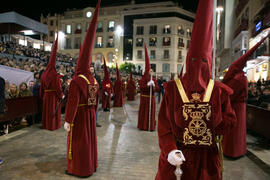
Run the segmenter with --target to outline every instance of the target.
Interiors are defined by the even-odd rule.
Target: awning
[[[11,12],[1,13],[0,16],[0,34],[4,34],[7,33],[12,34],[16,34],[21,31],[24,30],[31,30],[37,33],[42,34],[48,34],[48,26],[32,19],[19,14],[13,11]]]

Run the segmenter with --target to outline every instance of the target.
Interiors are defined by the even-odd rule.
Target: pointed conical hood
[[[53,48],[51,52],[50,59],[47,66],[45,70],[42,74],[42,79],[43,83],[47,86],[50,84],[51,80],[57,77],[58,75],[56,69],[56,62],[57,54],[58,38],[58,34],[57,32],[57,37],[54,43]]]
[[[96,29],[97,25],[97,21],[99,13],[100,3],[101,0],[98,0],[98,2],[96,6],[95,11],[91,20],[88,30],[86,34],[82,48],[80,51],[79,59],[78,59],[76,67],[75,74],[76,75],[87,73],[90,73],[90,68],[92,52],[94,42],[95,38]]]
[[[56,59],[57,55],[58,43],[58,34],[57,32],[57,36],[53,46],[53,49],[52,49],[49,62],[45,71],[48,70],[55,70],[56,72]]]
[[[104,80],[109,81],[110,81],[110,78],[106,64],[106,61],[103,55],[104,65]]]
[[[268,35],[262,39],[255,45],[249,50],[239,58],[235,61],[233,62],[229,68],[229,69],[226,73],[223,80],[221,81],[224,83],[226,83],[229,79],[233,78],[236,73],[242,72],[245,66],[246,66],[246,62],[247,62],[249,58],[262,43],[270,36],[270,33],[268,33]]]
[[[196,15],[196,18],[193,27],[191,39],[189,48],[186,60],[186,72],[183,78],[184,83],[186,88],[187,88],[191,91],[204,91],[206,88],[211,77],[212,56],[213,32],[213,4],[212,0],[200,0],[199,3]]]
[[[120,73],[119,74],[118,64],[116,62],[116,70],[117,80],[121,80]]]
[[[150,62],[147,49],[146,44],[144,44],[145,56],[145,70],[144,74],[145,76],[150,74],[151,67],[150,66]]]

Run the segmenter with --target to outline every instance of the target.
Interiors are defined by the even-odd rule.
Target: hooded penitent
[[[192,32],[191,40],[185,64],[186,71],[180,79],[167,82],[165,86],[164,95],[163,99],[161,103],[158,118],[158,133],[160,150],[161,150],[159,162],[159,166],[156,180],[172,179],[176,179],[174,162],[170,161],[170,157],[174,156],[174,150],[180,149],[185,157],[185,160],[181,166],[183,173],[180,179],[187,180],[196,180],[200,179],[215,180],[221,180],[221,163],[217,145],[215,140],[217,135],[221,135],[228,131],[234,124],[235,117],[229,101],[229,96],[232,92],[228,86],[216,81],[210,81],[211,78],[213,29],[213,0],[200,0],[197,10]]]
[[[132,76],[132,72],[130,69],[130,78],[127,84],[127,94],[128,100],[134,100],[135,98],[136,92],[136,88],[135,81],[134,81]]]
[[[224,136],[223,143],[223,151],[224,155],[236,158],[245,155],[247,151],[246,150],[246,101],[248,97],[248,81],[243,70],[249,58],[253,53],[267,37],[264,38],[238,59],[232,63],[222,82],[228,86],[233,89],[233,93],[230,97],[231,103],[236,115],[236,119],[237,125],[228,133]]]
[[[199,4],[196,15],[196,18],[193,27],[192,33],[191,40],[187,56],[185,65],[186,71],[184,75],[181,80],[184,85],[186,89],[187,88],[191,91],[195,91],[200,92],[205,91],[211,77],[212,55],[212,44],[213,31],[212,27],[213,17],[213,1],[200,1]]]
[[[99,87],[96,81],[90,71],[90,66],[93,46],[97,24],[97,20],[99,12],[100,4],[100,0],[98,1],[82,46],[76,67],[74,76],[71,82],[69,87],[68,98],[66,106],[65,117],[65,122],[71,124],[67,139],[67,168],[68,174],[84,177],[92,175],[97,169],[98,164],[96,127],[96,114],[98,102],[98,91]]]
[[[111,94],[113,89],[111,80],[110,79],[109,73],[106,65],[106,61],[104,57],[103,56],[104,62],[104,78],[102,82],[102,89],[103,93],[102,100],[102,107],[103,109],[110,108]]]
[[[123,96],[124,86],[122,81],[120,75],[118,68],[118,66],[116,63],[116,72],[117,78],[115,82],[114,83],[114,107],[122,107],[123,103]]]
[[[105,79],[106,82],[110,82],[110,78],[107,67],[105,58],[103,56],[104,62],[104,78],[103,82]]]

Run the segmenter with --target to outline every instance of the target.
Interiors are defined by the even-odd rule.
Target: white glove
[[[146,84],[149,86],[153,86],[154,88],[155,84],[153,80],[151,80]]]
[[[170,164],[175,166],[180,165],[184,162],[182,161],[185,161],[185,158],[183,154],[182,155],[182,151],[178,150],[174,150],[172,151],[168,154],[168,158],[167,159]]]
[[[65,97],[65,95],[63,95],[62,98],[63,100]]]
[[[70,130],[70,123],[66,122],[64,124],[64,128],[68,133]]]
[[[108,94],[109,93],[105,92],[105,95],[108,96]]]
[[[113,95],[114,94],[111,94],[111,98]]]

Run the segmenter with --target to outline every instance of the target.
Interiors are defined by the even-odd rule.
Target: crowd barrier
[[[269,139],[270,139],[270,110],[256,106],[248,104],[247,105],[247,129],[249,129]]]
[[[35,114],[38,114],[36,113],[41,112],[41,108],[40,103],[41,105],[41,100],[36,96],[30,96],[28,97],[24,97],[12,99],[6,99],[6,102],[7,112],[2,115],[4,116],[0,116],[0,122],[5,122],[18,118],[29,115],[32,116],[33,124],[35,123]]]

